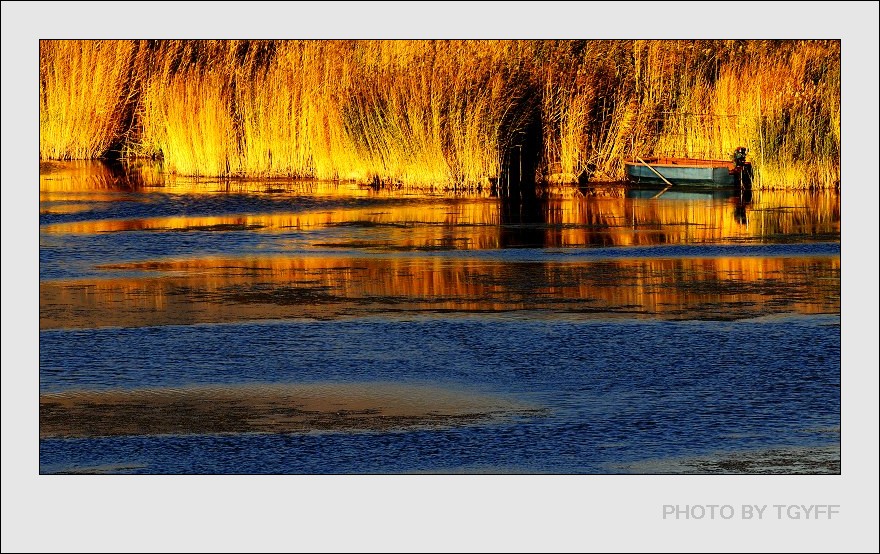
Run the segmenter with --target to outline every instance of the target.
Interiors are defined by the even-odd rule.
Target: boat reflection
[[[740,196],[740,190],[735,188],[728,187],[724,188],[710,188],[688,187],[687,189],[667,190],[663,187],[650,187],[650,188],[630,186],[626,190],[626,197],[638,199],[661,199],[665,201],[678,200],[726,200],[731,198]]]
[[[742,189],[737,197],[735,195],[734,206],[734,219],[742,225],[748,225],[748,220],[747,208],[752,203],[752,193],[751,189]]]
[[[697,201],[712,202],[721,201],[733,206],[733,220],[742,225],[748,225],[748,211],[752,202],[752,189],[748,187],[724,187],[720,188],[696,187],[679,188],[671,190],[667,188],[631,186],[627,188],[626,198],[669,201],[687,201],[692,202]]]

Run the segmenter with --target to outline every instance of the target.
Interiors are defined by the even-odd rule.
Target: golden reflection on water
[[[495,249],[524,246],[550,248],[794,240],[840,240],[840,200],[835,191],[756,191],[744,196],[711,191],[671,192],[653,200],[654,191],[637,191],[615,186],[585,190],[557,186],[534,198],[488,198],[484,192],[470,195],[438,195],[362,187],[349,183],[263,181],[237,182],[166,178],[155,164],[137,162],[124,168],[89,162],[47,162],[40,165],[41,212],[70,216],[118,199],[147,201],[153,192],[194,195],[239,192],[274,195],[292,207],[281,213],[92,219],[42,225],[41,233],[56,235],[128,232],[234,232],[290,234],[301,254],[256,257],[238,256],[103,265],[106,279],[42,280],[40,290],[41,328],[157,325],[281,318],[331,318],[375,313],[550,311],[581,315],[681,318],[751,317],[768,313],[839,313],[840,257],[625,259],[539,263],[490,261],[455,257],[401,257],[398,251]],[[334,197],[334,202],[314,202],[320,197]],[[189,252],[177,252],[181,258],[193,257]]]
[[[350,181],[332,181],[298,180],[278,178],[245,178],[227,179],[212,177],[194,177],[166,174],[161,163],[147,160],[136,160],[108,163],[87,160],[57,161],[40,161],[40,183],[41,201],[63,199],[63,193],[79,195],[86,193],[93,194],[100,191],[175,194],[282,194],[287,193],[326,197],[362,198],[371,197],[399,197],[432,195],[445,197],[476,198],[491,196],[488,188],[474,191],[429,191],[409,189],[398,187],[375,187],[363,185]]]
[[[90,210],[93,208],[93,204],[89,203],[69,203],[55,204],[44,200],[40,208],[40,214],[69,214],[85,212]]]
[[[378,233],[381,240],[377,245],[419,248],[446,244],[466,248],[498,248],[498,206],[490,200],[475,200],[467,203],[451,202],[396,206],[326,209],[308,212],[243,215],[92,220],[43,226],[43,232],[57,234],[87,234],[130,231],[227,231],[238,230],[261,231],[301,231],[338,226],[351,229],[366,228]],[[333,246],[359,243],[329,243]]]
[[[42,282],[40,288],[41,329],[202,323],[262,319],[307,318],[327,319],[348,316],[455,312],[470,313],[545,310],[581,317],[624,315],[630,317],[737,319],[776,313],[840,313],[840,260],[836,257],[800,258],[725,258],[631,259],[582,262],[533,263],[433,258],[341,258],[316,257],[211,259],[123,264],[103,268],[109,271],[139,271],[158,274],[144,277]]]
[[[58,165],[62,169],[41,171],[40,192],[43,213],[75,213],[87,210],[89,204],[121,200],[120,191],[211,194],[234,192],[285,194],[296,207],[296,196],[354,199],[368,197],[389,200],[362,206],[341,205],[277,213],[89,220],[45,225],[41,232],[59,234],[84,234],[135,231],[249,231],[283,233],[344,226],[352,230],[351,236],[313,242],[319,248],[332,247],[414,249],[494,249],[515,246],[553,247],[616,246],[748,241],[789,236],[840,235],[840,200],[836,191],[754,191],[746,197],[721,192],[673,191],[658,199],[651,199],[652,191],[642,197],[634,197],[621,186],[583,192],[573,187],[554,187],[542,197],[526,201],[486,197],[488,193],[466,196],[415,194],[410,191],[376,190],[349,183],[293,182],[281,181],[225,182],[162,178],[160,174],[113,171],[104,165],[83,162]],[[370,241],[356,234],[363,228],[370,228]]]
[[[594,245],[621,246],[736,241],[782,235],[800,235],[835,234],[840,232],[839,196],[833,191],[754,191],[744,199],[735,193],[725,198],[723,193],[685,192],[659,199],[613,196],[588,196],[573,194],[554,196],[546,201],[547,222],[557,227],[548,234],[544,246],[557,247]],[[690,200],[708,198],[703,203]]]

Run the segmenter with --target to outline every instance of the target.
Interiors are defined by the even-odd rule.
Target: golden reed
[[[633,155],[673,155],[727,159],[736,146],[746,146],[758,170],[759,188],[803,188],[840,186],[840,45],[838,41],[506,41],[192,41],[118,41],[40,41],[40,159],[85,159],[111,155],[160,158],[167,172],[188,175],[340,179],[431,188],[478,188],[499,177],[505,135],[517,132],[510,118],[528,95],[539,99],[544,142],[539,179],[549,183],[572,183],[588,166],[597,180],[616,180],[623,177],[623,158]]]

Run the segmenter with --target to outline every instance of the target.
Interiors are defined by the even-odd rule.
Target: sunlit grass
[[[103,156],[124,130],[125,110],[133,90],[134,72],[133,63],[137,50],[137,44],[131,41],[104,40],[96,41],[73,40],[69,41],[40,41],[40,159],[89,159]]]
[[[217,177],[280,177],[343,180],[446,190],[484,188],[500,176],[504,148],[522,127],[516,117],[530,98],[540,103],[544,144],[538,179],[549,183],[572,183],[588,167],[597,181],[623,179],[623,159],[630,156],[671,155],[727,159],[738,145],[748,147],[760,188],[803,188],[840,186],[840,44],[832,41],[183,41],[41,41],[40,159],[99,158],[115,148],[128,157],[161,157],[168,173]]]
[[[736,146],[746,146],[757,169],[757,186],[779,188],[838,187],[840,180],[840,53],[837,41],[588,41],[579,53],[573,43],[562,43],[550,55],[557,69],[544,88],[554,93],[545,96],[545,124],[551,127],[547,159],[551,173],[571,182],[587,163],[595,163],[598,178],[619,180],[623,175],[622,158],[633,155],[670,155],[728,160]]]

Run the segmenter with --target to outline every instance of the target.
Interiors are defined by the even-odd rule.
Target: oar
[[[660,178],[664,182],[668,186],[650,199],[656,199],[672,187],[674,185],[669,181],[661,174],[655,169],[647,163],[640,157],[636,157],[637,160],[647,167]]]

